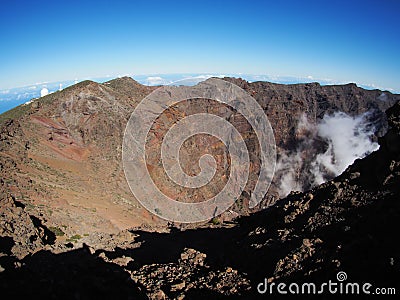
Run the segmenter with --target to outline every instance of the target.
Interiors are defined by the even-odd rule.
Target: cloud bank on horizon
[[[33,99],[38,98],[70,86],[79,82],[87,79],[102,83],[117,77],[130,76],[141,84],[153,86],[175,84],[192,85],[211,77],[240,77],[250,82],[259,81],[268,81],[276,83],[287,84],[317,82],[323,85],[338,84],[348,83],[346,82],[340,82],[328,79],[316,79],[311,76],[298,77],[286,76],[264,75],[238,74],[222,74],[163,74],[131,75],[127,74],[123,75],[94,78],[85,78],[62,81],[38,83],[22,87],[0,90],[0,113],[4,112]],[[385,90],[384,88],[375,86],[359,84],[362,87],[368,89],[380,89]],[[389,90],[392,93],[397,91]]]

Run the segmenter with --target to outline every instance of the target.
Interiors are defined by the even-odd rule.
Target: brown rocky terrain
[[[122,135],[128,118],[135,104],[153,89],[140,85],[130,79],[121,79],[102,85],[87,81],[35,101],[31,104],[19,107],[2,115],[3,121],[1,152],[2,184],[4,189],[10,193],[14,199],[26,204],[25,210],[30,211],[39,218],[47,221],[66,233],[72,235],[79,232],[81,235],[93,232],[116,232],[121,229],[139,225],[143,223],[152,224],[152,217],[135,202],[125,182],[120,157]],[[130,89],[129,96],[125,89]]]
[[[121,145],[123,133],[128,119],[136,104],[156,88],[141,85],[130,78],[124,77],[102,84],[86,81],[38,99],[29,104],[18,107],[1,115],[0,120],[1,125],[0,166],[2,177],[2,198],[11,197],[25,206],[24,211],[51,227],[59,234],[58,239],[65,240],[74,235],[85,236],[101,232],[109,234],[137,226],[152,227],[165,226],[165,222],[153,216],[138,203],[130,191],[124,176],[121,160]],[[370,117],[378,136],[385,132],[387,126],[383,111],[399,99],[399,95],[377,90],[368,91],[351,84],[340,86],[321,86],[316,83],[308,84],[282,85],[265,82],[249,83],[241,79],[225,78],[246,90],[258,101],[267,114],[273,128],[279,153],[289,153],[296,150],[297,145],[308,136],[297,131],[299,118],[305,113],[310,123],[314,123],[326,113],[339,110],[352,115],[358,115],[367,111],[373,111]],[[244,137],[249,149],[251,164],[248,184],[242,196],[226,218],[248,213],[247,201],[256,179],[259,168],[258,153],[258,144],[249,125],[243,117],[226,107],[212,101],[199,99],[181,103],[165,111],[154,125],[148,147],[150,151],[148,169],[159,186],[165,193],[185,201],[200,201],[213,195],[225,184],[227,168],[223,163],[227,161],[223,145],[216,140],[206,136],[196,136],[185,143],[186,157],[182,162],[183,169],[189,174],[198,172],[198,165],[191,163],[205,151],[215,156],[223,167],[218,169],[213,183],[195,193],[172,184],[160,168],[158,147],[169,125],[185,115],[205,111],[223,116],[237,127]],[[273,203],[279,198],[277,182],[273,182],[270,191],[261,207]],[[302,155],[305,162],[310,148],[323,150],[326,145],[317,140]],[[297,177],[309,188],[305,164]]]
[[[89,240],[94,236],[114,234],[126,229],[136,227],[165,229],[166,222],[154,216],[142,207],[133,196],[125,180],[121,159],[121,145],[123,133],[129,116],[138,103],[155,88],[141,85],[130,78],[119,78],[102,84],[86,81],[18,107],[1,115],[0,156],[2,210],[17,203],[18,214],[25,214],[27,222],[33,218],[51,229],[60,245],[70,241],[73,236],[82,241]],[[341,86],[321,86],[317,84],[282,85],[263,82],[249,83],[240,79],[224,78],[242,87],[258,101],[267,114],[273,128],[278,148],[278,153],[294,151],[305,135],[298,132],[299,118],[305,113],[310,122],[316,122],[326,113],[338,110],[354,115],[373,110],[370,116],[378,136],[386,130],[386,121],[383,111],[400,97],[387,92],[363,90],[352,84]],[[251,128],[244,118],[227,107],[207,99],[180,103],[167,110],[156,120],[147,146],[150,152],[148,168],[153,178],[166,194],[191,202],[200,201],[217,193],[226,182],[227,162],[224,145],[209,136],[196,136],[185,141],[182,167],[189,174],[198,172],[198,165],[191,163],[205,153],[212,154],[220,164],[212,183],[195,192],[171,184],[162,169],[159,157],[160,142],[171,124],[186,115],[205,111],[219,115],[235,125],[244,137],[250,154],[250,178],[242,196],[224,218],[231,219],[239,214],[248,214],[247,200],[257,178],[259,147]],[[279,198],[277,182],[273,182],[270,191],[261,207],[273,203]],[[21,240],[29,241],[31,234],[20,235],[17,228],[9,229],[9,236],[18,235]],[[323,148],[324,144],[316,140],[301,158],[305,161],[311,148]],[[8,222],[18,224],[14,212],[7,214]],[[307,182],[307,170],[298,170],[299,177]],[[26,246],[28,253],[35,251],[30,244]],[[39,243],[41,238],[35,238],[35,243]],[[32,231],[24,227],[24,232]],[[8,226],[3,220],[4,229]]]
[[[116,122],[122,109],[109,98],[104,102],[107,93],[113,96],[112,84],[136,84],[127,79],[101,85],[88,82],[80,84],[81,94],[77,94],[74,87],[63,91],[62,101],[59,94],[51,95],[38,105],[27,107],[21,116],[5,121],[1,135],[2,200],[1,204],[0,259],[0,285],[2,293],[6,298],[20,298],[34,295],[47,298],[90,299],[96,297],[171,299],[216,298],[248,298],[265,297],[257,293],[256,286],[266,278],[268,282],[326,282],[330,279],[334,280],[338,271],[346,271],[349,282],[369,282],[375,287],[395,287],[399,292],[400,250],[396,239],[400,213],[399,199],[400,151],[400,102],[387,110],[388,132],[379,139],[380,149],[367,157],[357,161],[338,177],[304,193],[294,192],[269,208],[231,222],[200,225],[196,228],[183,230],[174,226],[167,228],[139,209],[128,211],[127,220],[136,216],[135,222],[149,224],[148,228],[124,230],[109,230],[118,226],[112,223],[114,215],[120,221],[126,210],[118,216],[119,206],[124,205],[111,197],[115,191],[124,191],[122,175],[110,183],[107,179],[112,166],[118,166],[117,157],[104,157],[118,147],[118,136],[112,129],[123,130],[123,120]],[[314,101],[332,96],[333,103],[346,111],[346,100],[337,100],[340,94],[350,95],[356,112],[365,111],[366,99],[371,99],[371,105],[383,93],[379,91],[365,91],[354,86],[322,87],[315,85],[275,86],[263,96],[257,96],[257,87],[271,84],[236,81],[249,91],[254,87],[254,97],[260,102],[270,94],[292,88],[292,95],[275,96],[293,102],[293,92],[302,89],[308,104],[317,93],[325,96],[315,96]],[[272,118],[273,113],[285,111],[285,104],[280,104],[283,110],[267,108],[271,123],[281,124],[279,132],[275,132],[278,146],[290,148],[293,143],[290,139],[298,120],[287,121],[283,118]],[[70,108],[63,107],[66,99],[75,99],[76,95],[83,98],[88,115],[78,113],[73,103]],[[112,110],[109,124],[102,119],[109,111],[101,110],[90,114],[101,102]],[[399,97],[387,93],[387,99],[374,105],[388,105]],[[142,90],[137,99],[124,99],[132,104],[151,90],[138,85]],[[95,229],[86,235],[77,228],[88,230],[92,225]],[[59,115],[54,111],[55,103],[61,104]],[[323,113],[310,104],[318,118]],[[128,96],[120,92],[118,100]],[[72,114],[63,117],[64,109]],[[288,122],[289,129],[279,122]],[[301,113],[303,108],[289,114]],[[263,105],[274,105],[266,100]],[[106,141],[103,133],[109,131]],[[100,169],[93,169],[97,162]],[[130,113],[128,108],[124,121]]]

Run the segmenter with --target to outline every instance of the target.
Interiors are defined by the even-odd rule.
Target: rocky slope
[[[134,200],[125,182],[120,158],[122,135],[133,107],[153,89],[140,85],[130,79],[124,78],[101,85],[87,80],[74,86],[39,99],[30,104],[16,108],[2,115],[2,123],[1,166],[3,187],[16,200],[26,205],[25,210],[41,219],[49,222],[60,229],[64,226],[68,226],[66,234],[75,234],[78,228],[82,228],[81,235],[95,231],[104,232],[116,232],[120,229],[139,225],[143,223],[152,224],[152,218]]]
[[[21,257],[53,242],[61,246],[72,243],[109,240],[109,236],[134,227],[160,231],[166,231],[166,222],[153,216],[138,203],[130,191],[124,176],[121,160],[121,142],[126,123],[135,106],[155,88],[139,84],[130,78],[120,78],[101,84],[85,81],[16,108],[0,116],[0,151],[2,236],[15,238],[20,245],[11,248],[16,256]],[[224,78],[244,88],[258,101],[267,114],[274,130],[279,152],[293,152],[304,137],[297,132],[300,117],[305,113],[309,121],[314,123],[326,113],[339,110],[354,116],[373,109],[375,113],[370,115],[371,121],[375,122],[377,135],[386,131],[386,120],[383,111],[396,101],[400,96],[378,90],[368,91],[351,84],[342,86],[321,86],[317,84],[280,85],[264,82],[249,83],[240,79]],[[186,114],[208,111],[226,117],[245,135],[252,162],[250,179],[245,191],[227,218],[249,213],[247,202],[257,176],[259,165],[257,158],[258,148],[254,135],[244,119],[227,108],[207,100],[185,102],[169,109],[159,118],[154,126],[152,145],[155,161],[151,173],[165,193],[200,202],[205,196],[210,197],[225,183],[223,173],[226,169],[220,169],[221,175],[215,185],[210,188],[206,187],[196,193],[170,185],[160,167],[156,153],[163,136],[168,128],[168,122],[172,123]],[[198,166],[190,163],[199,155],[204,154],[198,145],[211,143],[210,151],[216,158],[225,156],[224,147],[210,139],[195,138],[184,145],[189,154],[183,162],[183,167],[188,173],[197,172]],[[273,184],[262,206],[274,203],[278,197],[278,184]],[[306,171],[299,170],[299,177],[307,177]],[[305,152],[303,159],[308,158]]]
[[[97,232],[113,233],[142,224],[154,226],[165,224],[161,220],[156,219],[139,205],[132,195],[126,183],[121,162],[121,142],[126,123],[136,104],[154,89],[139,84],[130,78],[119,78],[102,84],[86,81],[36,100],[29,104],[18,107],[0,116],[1,131],[0,162],[3,189],[9,192],[14,199],[24,204],[26,211],[52,226],[64,230],[67,236]],[[339,110],[352,115],[358,115],[367,111],[374,111],[369,117],[375,123],[377,135],[385,132],[387,126],[383,111],[400,98],[388,92],[363,90],[352,84],[341,86],[321,86],[317,83],[292,85],[282,85],[265,82],[249,83],[241,79],[225,78],[247,90],[260,104],[267,114],[275,133],[279,154],[294,151],[307,135],[298,132],[299,119],[305,113],[309,122],[314,123],[327,113]],[[211,101],[203,100],[201,104],[189,101],[171,108],[162,115],[154,126],[154,142],[152,147],[157,149],[168,126],[186,114],[208,111],[226,117],[245,135],[252,163],[250,179],[243,195],[234,210],[242,214],[247,214],[248,195],[257,179],[258,161],[258,145],[248,123],[239,115]],[[210,188],[200,189],[197,194],[171,184],[161,169],[158,156],[154,155],[155,162],[151,170],[153,176],[165,193],[195,201],[211,196],[225,184],[223,172],[214,178],[220,179]],[[188,173],[197,172],[198,166],[190,163],[206,149],[215,149],[210,153],[224,160],[225,151],[215,140],[195,138],[185,143],[189,159],[183,161],[183,167]],[[277,199],[279,186],[276,182],[272,186],[263,206],[273,203]],[[304,164],[303,170],[298,170],[298,180],[304,178],[305,189],[309,187]],[[322,149],[327,146],[316,140],[308,149]],[[311,156],[308,150],[301,155],[304,161]],[[211,143],[212,147],[200,147]]]
[[[18,216],[22,220],[19,233],[32,236],[32,246],[37,252],[23,258],[13,255],[13,249],[19,245],[19,240],[12,234],[15,222],[6,220],[1,238],[0,283],[2,294],[8,298],[36,295],[47,298],[90,299],[96,296],[101,297],[168,299],[225,298],[241,298],[252,299],[269,295],[258,295],[256,287],[261,282],[310,282],[319,283],[335,280],[338,271],[347,272],[349,282],[369,282],[374,287],[395,287],[399,292],[400,258],[400,249],[396,240],[400,217],[400,102],[386,112],[390,130],[379,139],[380,149],[363,159],[358,160],[340,176],[304,193],[293,193],[270,208],[238,219],[236,223],[217,224],[186,230],[173,227],[164,233],[138,230],[125,231],[115,235],[99,237],[96,241],[86,240],[82,247],[70,250],[68,242],[64,248],[53,244],[52,236],[46,233],[46,227],[27,214],[23,205],[9,195],[2,211],[3,217],[9,214]],[[332,299],[338,295],[323,294],[320,298]]]

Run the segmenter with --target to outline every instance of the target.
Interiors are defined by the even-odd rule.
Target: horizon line
[[[145,76],[152,77],[166,75],[191,75],[176,81],[187,79],[195,79],[201,76],[208,76],[205,79],[213,77],[223,77],[240,78],[250,82],[262,81],[280,84],[296,84],[317,83],[324,86],[333,85],[338,85],[355,84],[359,87],[369,90],[379,90],[397,94],[399,94],[400,92],[392,88],[387,88],[374,85],[376,84],[366,83],[359,83],[355,81],[348,80],[337,80],[326,78],[315,78],[309,75],[305,76],[280,75],[262,74],[240,73],[231,73],[221,74],[210,72],[194,73],[196,72],[186,72],[184,73],[142,73],[140,74],[130,73],[111,75],[108,74],[103,76],[86,76],[78,78],[52,81],[45,81],[39,82],[7,88],[1,88],[0,93],[3,91],[7,91],[40,85],[55,84],[61,84],[65,82],[72,81],[76,84],[83,81],[88,80],[94,81],[102,79],[109,79],[111,80],[124,77],[129,77],[137,81],[139,81],[133,77],[138,76]],[[279,82],[279,79],[297,80],[299,82],[287,83]],[[268,77],[256,80],[256,78],[250,80],[244,76],[259,77]],[[155,86],[150,84],[140,83],[147,86]],[[159,85],[165,85],[164,83]]]

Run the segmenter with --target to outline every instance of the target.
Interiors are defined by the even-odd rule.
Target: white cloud
[[[362,158],[379,148],[378,144],[371,141],[370,137],[373,135],[374,129],[372,125],[368,120],[368,113],[356,117],[352,117],[342,112],[337,112],[331,115],[326,114],[317,124],[310,122],[305,114],[300,117],[297,125],[296,136],[298,140],[296,146],[296,150],[289,153],[281,152],[277,163],[275,176],[278,189],[281,197],[288,195],[291,191],[300,190],[320,184],[339,175],[358,158]],[[327,145],[322,149],[316,146],[322,142]]]
[[[184,78],[185,79],[207,79],[213,77],[213,75],[199,75],[197,76],[192,76]]]
[[[158,85],[165,84],[165,82],[166,80],[159,76],[150,76],[146,78],[146,81],[148,85]]]
[[[202,75],[188,76],[187,76],[177,80],[164,83],[165,84],[182,85],[186,85],[190,86],[194,85],[213,77],[222,78],[227,76],[224,74],[200,74]]]
[[[279,178],[279,184],[278,188],[280,197],[284,197],[288,195],[292,191],[301,191],[302,187],[298,177],[299,173],[297,170],[300,166],[302,162],[301,154],[302,153],[298,152],[293,155],[289,155],[282,153],[276,165],[276,170],[277,178]]]
[[[316,184],[320,184],[324,181],[323,170],[333,173],[336,176],[340,174],[357,159],[363,157],[379,148],[377,143],[371,142],[370,137],[374,131],[366,125],[365,114],[357,117],[352,117],[342,112],[337,112],[332,115],[325,115],[318,127],[318,136],[328,141],[329,145],[327,150],[323,154],[318,154],[313,164],[313,173],[316,179]]]
[[[27,105],[33,102],[33,99],[32,99],[28,101],[23,104],[23,106]]]

